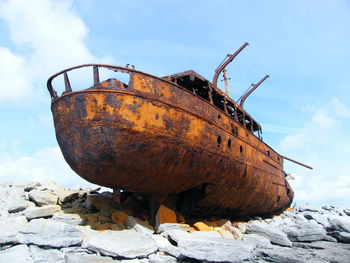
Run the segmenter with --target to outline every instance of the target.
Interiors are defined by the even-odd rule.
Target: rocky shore
[[[281,215],[270,218],[257,218],[244,222],[230,221],[226,219],[216,220],[203,220],[189,223],[178,217],[175,212],[166,207],[159,207],[156,227],[152,227],[146,218],[127,210],[118,208],[112,201],[112,193],[102,192],[98,189],[67,189],[53,182],[39,183],[15,183],[1,181],[0,189],[0,262],[32,263],[47,262],[71,263],[100,262],[150,263],[167,262],[254,262],[258,263],[269,262],[350,262],[350,209],[327,206],[320,208],[305,206],[298,206],[286,210]]]

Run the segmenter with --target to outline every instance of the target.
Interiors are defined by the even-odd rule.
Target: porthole
[[[221,119],[221,115],[219,113],[218,115],[218,119],[220,120]]]
[[[217,139],[218,147],[221,143],[221,136],[219,135],[218,134]]]
[[[240,153],[243,153],[243,146],[240,146]]]
[[[228,148],[231,148],[231,139],[228,139],[228,144],[227,142]]]

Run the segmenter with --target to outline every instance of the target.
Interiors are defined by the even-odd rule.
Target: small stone
[[[61,207],[58,205],[45,205],[47,206],[39,207],[27,208],[24,212],[25,215],[29,220],[37,218],[47,217],[51,217],[52,216],[57,212],[61,210]]]
[[[59,202],[63,204],[64,203],[71,202],[71,201],[79,198],[79,193],[74,191],[68,190],[58,190],[60,191],[55,191],[54,194],[58,196],[58,198]]]
[[[80,244],[82,241],[82,235],[80,231],[76,226],[53,220],[49,219],[44,219],[34,219],[29,222],[25,226],[20,232],[19,240],[23,243],[28,244],[33,244],[41,246],[56,247],[54,248],[66,247]]]
[[[239,223],[238,222],[237,227],[241,232],[243,235],[245,233],[247,228],[247,224],[245,223]]]
[[[39,191],[41,190],[33,190],[29,192],[29,199],[39,206],[50,205],[56,205],[58,201],[58,196],[52,193],[51,191],[47,190]]]
[[[146,236],[150,236],[153,235],[154,231],[153,227],[146,221],[143,221],[139,219],[129,216],[126,222],[125,223],[126,228],[130,229],[134,229],[134,230],[143,234]]]
[[[348,216],[350,216],[350,209],[344,209],[343,212]]]
[[[129,215],[128,215],[122,211],[115,211],[114,213],[113,211],[111,218],[114,223],[119,224],[125,225],[126,221],[127,222]]]
[[[206,224],[202,222],[197,222],[192,226],[198,231],[212,231],[213,229],[211,227]]]
[[[7,249],[1,250],[0,251],[0,262],[7,263],[7,262],[12,263],[25,263],[32,262],[30,257],[29,248],[25,245],[18,245]]]
[[[226,230],[230,231],[230,232],[233,236],[233,238],[237,240],[241,240],[243,239],[243,235],[241,231],[237,228],[230,225],[226,225],[225,228]]]
[[[105,196],[107,195],[97,194],[88,194],[86,198],[86,206],[89,210],[94,211],[99,211],[99,214],[102,214],[106,216],[111,217],[112,214],[115,210],[112,198]]]
[[[175,212],[171,209],[163,205],[160,205],[156,215],[156,226],[159,226],[160,224],[169,223],[177,223],[177,217]]]
[[[232,233],[228,230],[220,230],[218,231],[223,238],[234,238]]]

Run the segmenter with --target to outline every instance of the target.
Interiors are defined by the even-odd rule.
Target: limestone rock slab
[[[41,246],[45,246],[57,248],[66,247],[76,245],[82,243],[82,234],[76,226],[53,220],[49,219],[34,219],[25,225],[25,226],[20,232],[19,240],[23,243],[28,244],[33,244]]]
[[[28,220],[45,217],[50,217],[54,215],[57,212],[61,210],[61,207],[58,205],[46,205],[48,206],[38,207],[28,208],[24,211],[24,215],[26,216]]]
[[[86,230],[84,240],[82,244],[82,247],[101,254],[107,256],[130,258],[142,257],[146,257],[150,254],[154,253],[158,250],[158,246],[156,242],[151,238],[147,237],[140,233],[132,230],[114,231],[109,231],[109,230],[101,232],[92,230]]]
[[[247,228],[246,233],[251,233],[259,235],[265,237],[270,240],[271,243],[283,246],[291,247],[292,246],[292,242],[288,239],[287,235],[279,229],[269,225],[265,223],[255,221],[247,225]]]

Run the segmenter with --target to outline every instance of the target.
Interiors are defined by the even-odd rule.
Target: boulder
[[[117,257],[132,258],[141,257],[145,257],[157,251],[158,247],[157,243],[151,238],[147,237],[140,233],[132,230],[114,231],[107,230],[102,232],[91,230],[86,230],[82,247],[94,252],[100,253],[101,255]]]
[[[27,263],[32,262],[29,251],[29,248],[25,245],[20,245],[14,246],[8,249],[0,250],[0,262],[7,263]]]
[[[39,207],[27,208],[24,212],[24,214],[27,218],[29,220],[38,218],[49,217],[53,216],[55,213],[61,210],[61,207],[58,205],[46,205],[48,206]]]
[[[292,242],[288,239],[287,235],[279,229],[275,227],[269,225],[265,223],[255,221],[247,225],[247,228],[246,233],[251,233],[259,235],[265,237],[270,240],[271,243],[283,246],[291,247],[292,246]]]
[[[59,248],[77,245],[81,243],[83,238],[81,231],[77,227],[73,225],[60,222],[50,219],[34,219],[25,225],[25,227],[20,231],[19,239],[21,243],[30,244],[35,244],[35,245]]]
[[[34,202],[37,206],[52,205],[56,205],[58,201],[58,196],[52,193],[52,191],[46,190],[41,191],[39,190],[33,190],[29,192],[29,199]]]

